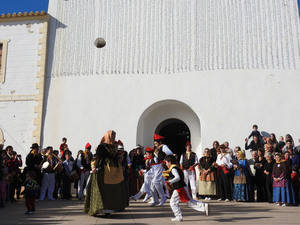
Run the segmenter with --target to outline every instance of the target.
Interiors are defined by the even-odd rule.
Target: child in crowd
[[[175,218],[170,219],[174,222],[179,222],[183,221],[182,213],[179,204],[180,201],[188,204],[188,207],[190,207],[198,211],[205,212],[208,217],[208,204],[206,203],[202,203],[198,201],[192,199],[189,194],[185,183],[184,180],[184,175],[181,169],[177,166],[176,162],[176,158],[172,155],[169,155],[165,158],[167,168],[168,166],[168,171],[164,171],[164,176],[167,180],[167,186],[172,187],[174,190],[170,200],[170,205],[175,217]]]
[[[248,138],[250,139],[251,137],[256,136],[260,138],[261,138],[261,135],[259,131],[258,132],[258,127],[255,123],[252,128],[254,129],[252,131]]]
[[[73,170],[74,165],[74,161],[72,160],[71,159],[71,152],[68,150],[64,151],[65,161],[63,161],[63,167],[62,192],[62,198],[65,199],[69,199],[72,197],[71,192],[71,185],[72,181],[71,174]]]
[[[23,192],[25,198],[25,202],[27,209],[28,210],[24,213],[27,215],[32,214],[35,210],[35,200],[38,195],[39,191],[39,186],[37,182],[34,178],[34,172],[30,171],[26,173],[26,179],[24,184],[24,188],[25,188]]]

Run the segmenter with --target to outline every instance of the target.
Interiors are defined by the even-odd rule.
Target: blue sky
[[[49,0],[0,0],[0,14],[5,13],[5,14],[9,13],[18,12],[42,11],[42,10],[47,11],[48,9],[48,4]]]

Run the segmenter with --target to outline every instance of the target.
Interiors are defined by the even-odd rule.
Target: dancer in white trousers
[[[171,220],[175,222],[179,222],[183,221],[183,218],[181,210],[179,206],[179,202],[181,201],[182,202],[187,203],[188,207],[190,207],[197,211],[204,212],[208,216],[209,211],[208,208],[208,204],[197,201],[190,198],[187,191],[186,186],[184,182],[184,177],[183,173],[179,167],[177,167],[176,163],[176,159],[175,157],[170,155],[166,157],[165,161],[168,168],[169,168],[168,171],[164,171],[164,177],[168,180],[167,184],[171,186],[174,190],[170,200],[170,206],[173,212],[175,217],[171,219]]]
[[[173,153],[169,148],[167,145],[163,144],[163,140],[166,138],[162,136],[157,134],[154,134],[153,138],[154,140],[154,148],[157,149],[161,149],[161,150],[166,156],[169,155],[173,155]],[[169,198],[170,198],[170,196],[168,188],[166,186],[164,178],[162,178],[161,183],[162,181],[162,186],[165,187],[165,196]],[[162,164],[163,165],[163,169],[165,169],[164,165]]]
[[[184,181],[187,186],[190,185],[193,199],[196,199],[197,197],[196,184],[196,178],[195,167],[198,163],[198,158],[196,154],[197,153],[192,152],[191,149],[191,143],[188,141],[186,144],[186,151],[182,156],[181,154],[180,162],[180,166],[182,170],[183,168],[184,177]]]
[[[153,171],[153,178],[151,184],[151,194],[153,198],[153,202],[151,205],[151,206],[155,206],[157,205],[161,206],[165,203],[166,199],[167,199],[163,188],[163,184],[164,180],[162,176],[163,169],[162,164],[162,162],[158,163],[151,164],[151,168]],[[158,197],[160,197],[160,201],[159,203]]]
[[[162,175],[163,170],[164,170],[163,166],[163,162],[166,156],[166,154],[163,150],[163,146],[162,141],[163,137],[157,134],[154,134],[154,152],[153,159],[151,159],[151,168],[153,171],[153,177],[151,185],[151,194],[153,198],[153,202],[150,206],[155,206],[157,205],[162,206],[165,202],[167,198],[163,188],[164,183],[164,179]],[[158,196],[160,197],[160,201],[159,203]]]
[[[147,171],[144,171],[144,182],[139,192],[133,196],[131,198],[136,201],[137,200],[144,194],[146,194],[144,199],[143,202],[145,202],[150,198],[152,197],[151,192],[151,184],[153,177],[153,173],[151,169]]]
[[[152,197],[151,192],[151,185],[153,177],[153,171],[150,165],[153,158],[154,149],[147,147],[145,151],[145,159],[144,157],[146,169],[142,171],[144,174],[144,182],[139,192],[135,195],[131,197],[135,201],[139,199],[142,195],[146,193],[146,195],[143,201],[145,202],[150,198]]]

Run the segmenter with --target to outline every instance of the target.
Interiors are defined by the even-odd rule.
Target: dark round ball
[[[98,38],[94,41],[96,42],[94,43],[97,48],[102,48],[106,45],[106,41],[102,38]]]

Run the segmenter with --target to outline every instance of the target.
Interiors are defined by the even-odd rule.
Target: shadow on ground
[[[91,217],[84,213],[83,212],[83,202],[76,200],[65,201],[61,200],[55,201],[49,201],[37,202],[36,210],[35,214],[30,216],[24,215],[25,207],[23,200],[13,205],[9,205],[4,209],[0,209],[0,224],[10,225],[12,224],[41,225],[70,224],[74,225],[105,224],[111,225],[124,224],[126,225],[133,224],[133,222],[138,225],[154,224],[161,223],[166,224],[165,221],[169,221],[173,214],[169,205],[167,202],[163,207],[151,207],[147,204],[140,202],[131,202],[131,206],[127,208],[124,212],[115,213],[109,218]],[[204,216],[204,213],[197,212],[183,204],[180,205],[186,222],[206,222],[212,224],[219,222],[228,223],[250,224],[259,222],[261,220],[268,220],[276,215],[284,215],[286,212],[273,207],[268,207],[268,205],[264,205],[248,203],[231,203],[210,202],[210,216],[208,217]]]

